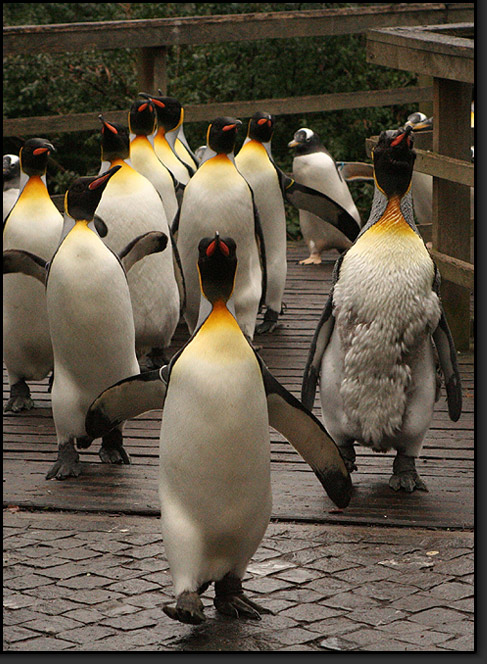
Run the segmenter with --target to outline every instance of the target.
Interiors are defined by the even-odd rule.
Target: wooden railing
[[[349,8],[340,8],[300,11],[205,16],[182,18],[137,20],[3,27],[3,56],[38,53],[78,52],[94,49],[134,48],[138,53],[138,89],[150,92],[167,89],[166,55],[168,47],[223,42],[324,36],[363,33],[371,28],[447,23],[473,20],[474,3],[398,3]],[[421,85],[417,87],[271,99],[205,104],[185,105],[185,122],[212,120],[217,115],[225,114],[246,117],[261,108],[277,115],[341,110],[350,108],[375,107],[433,101],[433,87]],[[4,118],[3,125],[4,136],[45,134],[95,129],[99,128],[98,109],[92,113],[26,118]],[[126,122],[127,110],[107,112],[113,121]]]

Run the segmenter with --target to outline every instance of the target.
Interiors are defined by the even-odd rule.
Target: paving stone
[[[11,593],[8,589],[5,589],[7,594],[4,595],[3,604],[4,608],[17,609],[31,606],[37,601],[32,596],[25,594],[14,592]]]
[[[96,551],[92,551],[86,548],[75,547],[68,549],[64,549],[59,552],[59,556],[71,560],[76,561],[80,561],[101,556],[101,553]]]
[[[8,626],[4,628],[3,636],[5,643],[9,644],[37,637],[38,633],[27,628],[23,626],[13,625],[15,626]]]
[[[450,582],[442,584],[431,589],[431,595],[450,601],[458,600],[473,596],[473,589],[471,585],[457,582]]]
[[[461,614],[459,612],[443,607],[433,608],[422,611],[412,615],[409,619],[424,625],[439,626],[443,626],[446,624],[451,624],[457,622],[461,618]]]
[[[387,625],[400,619],[406,616],[405,612],[395,608],[392,605],[387,607],[370,607],[363,609],[355,609],[348,614],[348,618],[351,620],[355,620],[375,627],[383,625]]]
[[[3,621],[4,625],[18,625],[26,622],[32,620],[38,616],[37,612],[33,611],[29,608],[15,609],[9,609],[4,607],[3,616]]]
[[[355,590],[356,593],[361,594],[367,597],[372,597],[378,600],[385,601],[394,600],[417,592],[417,588],[414,586],[408,586],[386,580],[384,580],[358,586]]]
[[[23,626],[29,629],[47,634],[56,635],[63,631],[77,627],[81,624],[77,621],[63,616],[43,616],[39,617],[24,624]]]
[[[321,603],[325,605],[343,609],[370,608],[378,604],[377,600],[375,598],[360,594],[354,591],[349,591],[351,592],[340,593],[334,596],[323,599]]]
[[[80,604],[94,605],[105,601],[117,599],[123,597],[122,594],[113,590],[108,590],[97,588],[96,589],[77,591],[70,594],[70,599]]]
[[[62,615],[65,617],[70,618],[84,624],[98,623],[105,616],[98,610],[93,608],[89,609],[85,608],[76,608],[68,611]]]
[[[47,578],[38,574],[30,573],[31,574],[26,574],[20,577],[16,577],[12,579],[4,581],[4,586],[8,588],[15,588],[15,590],[25,590],[33,588],[39,588],[40,586],[47,585],[53,583],[52,579]]]
[[[397,632],[397,625],[392,625],[389,634],[402,640],[413,644],[418,650],[422,650],[432,645],[438,645],[452,637],[451,636],[431,629],[423,629],[410,632],[409,633],[403,629],[399,635]]]
[[[318,643],[320,649],[328,650],[333,651],[351,651],[356,650],[357,644],[342,637],[338,636],[329,636]]]
[[[461,651],[466,652],[475,650],[475,639],[473,634],[469,635],[454,639],[450,639],[447,641],[440,644],[445,649],[449,651]]]
[[[83,574],[74,577],[59,581],[57,585],[68,588],[75,589],[75,590],[82,589],[84,590],[102,587],[110,585],[113,581],[113,579],[105,577],[98,576],[94,574]]]
[[[272,634],[276,640],[284,645],[291,645],[304,644],[316,639],[317,635],[316,633],[301,627],[294,627],[293,629],[281,630],[277,630]]]
[[[59,637],[64,640],[83,645],[105,637],[111,635],[115,634],[115,630],[109,627],[96,624],[94,625],[85,625],[72,629],[67,630],[59,633]]]
[[[48,599],[44,600],[35,599],[35,610],[46,615],[59,615],[78,606],[76,603],[63,597],[53,596]],[[54,588],[58,593],[60,589]]]
[[[334,609],[315,603],[307,603],[305,604],[299,604],[286,610],[282,611],[280,615],[287,616],[301,622],[310,623],[339,615],[341,614],[340,610]],[[310,630],[313,625],[309,625]]]
[[[475,597],[468,597],[468,598],[452,602],[448,605],[452,608],[461,611],[470,613],[474,613],[475,609]]]
[[[275,574],[272,578],[284,579],[282,580],[288,581],[293,584],[304,584],[318,578],[323,578],[323,573],[318,571],[307,568],[299,568],[295,567]]]
[[[153,590],[158,588],[157,584],[151,583],[139,578],[133,578],[122,581],[114,583],[109,586],[109,590],[123,593],[129,595],[140,594],[147,591]]]
[[[12,650],[33,651],[39,652],[46,651],[59,651],[71,649],[73,646],[72,642],[62,640],[62,639],[51,637],[44,637],[42,636],[37,638],[27,640],[17,644],[17,647],[11,648]]]
[[[153,610],[139,610],[138,612],[116,617],[105,618],[100,624],[115,628],[116,630],[129,631],[155,625],[161,620],[167,619],[167,618],[161,609],[159,612]]]

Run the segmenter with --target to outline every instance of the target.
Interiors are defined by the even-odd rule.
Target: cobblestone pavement
[[[4,510],[4,651],[353,651],[397,651],[474,652],[474,534],[469,532],[272,522],[250,565],[243,585],[250,597],[275,612],[257,621],[248,619],[234,620],[215,613],[212,588],[203,595],[207,621],[196,628],[170,620],[163,612],[162,605],[173,601],[171,581],[157,518],[102,514],[18,511],[14,508]]]

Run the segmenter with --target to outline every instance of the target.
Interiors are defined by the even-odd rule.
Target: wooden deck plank
[[[472,528],[474,524],[474,368],[472,352],[458,355],[464,390],[464,410],[458,423],[451,422],[448,417],[444,392],[436,406],[434,419],[427,435],[418,467],[429,487],[429,492],[416,492],[412,495],[396,494],[387,485],[394,453],[376,454],[366,448],[357,448],[358,470],[353,474],[354,496],[347,510],[336,510],[307,465],[283,437],[271,428],[271,460],[273,495],[273,518],[322,522],[400,525],[445,528]],[[4,504],[30,508],[157,515],[159,510],[157,487],[159,432],[161,411],[153,411],[128,422],[125,427],[125,445],[132,459],[132,466],[108,466],[99,462],[99,440],[81,454],[83,473],[80,477],[62,482],[44,480],[45,473],[56,457],[56,437],[46,380],[31,384],[31,390],[36,406],[32,411],[18,415],[6,414],[4,418]],[[297,261],[307,255],[302,243],[289,243],[288,277],[285,298],[287,306],[276,334],[257,337],[255,341],[261,348],[260,354],[271,371],[292,393],[299,397],[303,370],[312,336],[330,287],[332,270],[337,254],[330,251],[320,266],[298,266]],[[176,351],[188,338],[185,324],[179,324],[171,349]],[[4,402],[8,397],[8,379],[4,368]],[[321,410],[317,394],[313,411],[320,418]]]

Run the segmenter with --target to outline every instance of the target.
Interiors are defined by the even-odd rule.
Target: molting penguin
[[[382,132],[373,153],[375,181],[375,194],[369,219],[352,247],[335,264],[332,289],[312,341],[303,381],[302,400],[310,409],[313,405],[317,381],[321,372],[320,392],[324,424],[339,446],[350,470],[355,468],[354,441],[378,451],[397,450],[389,485],[395,490],[403,489],[408,492],[427,488],[415,469],[415,461],[421,450],[424,438],[432,420],[434,405],[440,394],[434,347],[445,379],[450,419],[457,421],[461,413],[461,389],[454,345],[439,298],[440,275],[414,224],[410,185],[415,155],[412,145],[411,127]]]
[[[106,244],[114,251],[118,253],[135,237],[149,231],[156,230],[171,235],[161,199],[151,182],[126,162],[129,157],[129,136],[126,128],[116,123],[111,123],[100,118],[103,126],[101,138],[102,160],[111,166],[120,165],[120,169],[108,182],[96,212],[95,221]],[[132,269],[128,275],[128,280],[132,301],[135,325],[137,354],[145,369],[160,365],[168,359],[165,355],[179,321],[184,294],[184,290],[173,245],[170,241],[166,250],[148,257]]]
[[[160,441],[160,493],[163,540],[174,584],[177,605],[163,607],[168,616],[185,623],[198,624],[205,619],[200,594],[215,582],[215,608],[224,615],[257,618],[267,611],[246,597],[242,588],[242,579],[250,559],[262,540],[271,514],[270,456],[269,425],[281,432],[312,467],[326,491],[337,505],[345,507],[350,500],[351,484],[349,475],[338,449],[318,420],[272,376],[243,334],[227,304],[234,286],[237,263],[235,241],[217,235],[200,240],[198,264],[202,295],[211,310],[189,341],[172,359],[168,367],[122,381],[99,396],[89,409],[85,426],[92,435],[99,435],[109,430],[122,418],[135,416],[146,410],[163,408]]]
[[[177,152],[177,146],[182,145],[179,135],[182,130],[182,125],[184,114],[180,102],[172,97],[154,96],[143,93],[138,94],[150,100],[154,106],[157,117],[157,129],[153,137],[153,144],[155,153],[162,162],[171,172],[176,179],[185,186],[197,168],[195,159],[191,155],[184,161]]]
[[[289,142],[288,146],[295,149],[295,156],[293,160],[293,176],[297,182],[306,185],[324,193],[345,209],[357,224],[357,234],[361,226],[361,219],[345,180],[341,175],[333,158],[323,145],[318,134],[307,128],[301,128],[294,135],[293,140]],[[305,210],[300,210],[299,217],[302,234],[310,252],[310,256],[299,263],[304,264],[321,264],[321,254],[324,250],[334,248],[341,252],[351,247],[351,241],[335,228],[329,225],[325,225],[312,214]]]
[[[21,271],[45,284],[48,315],[54,355],[54,378],[51,397],[58,444],[58,458],[47,474],[46,479],[56,478],[60,480],[80,474],[81,468],[75,442],[79,448],[89,447],[93,439],[86,435],[85,420],[88,407],[99,392],[114,382],[132,375],[139,370],[135,350],[135,336],[130,295],[125,273],[136,261],[149,253],[163,250],[167,243],[167,236],[159,232],[148,233],[133,240],[118,257],[101,240],[92,223],[95,210],[108,181],[121,167],[117,166],[100,176],[79,178],[71,185],[65,196],[66,225],[71,225],[49,264],[30,252],[12,250],[4,252],[4,271]],[[128,456],[123,448],[121,423],[114,430],[103,436],[100,454],[103,463],[129,463]]]
[[[130,161],[132,166],[152,183],[159,194],[163,203],[169,225],[171,224],[178,210],[177,190],[181,186],[172,173],[157,156],[148,137],[154,133],[157,123],[156,113],[153,105],[150,101],[135,100],[130,109],[128,119],[129,129],[131,133],[130,150]]]
[[[236,317],[248,339],[253,338],[259,306],[265,295],[265,260],[261,261],[261,256],[264,252],[264,242],[260,222],[250,186],[235,166],[233,154],[237,130],[241,122],[233,118],[221,117],[214,120],[208,127],[207,143],[211,151],[210,157],[199,168],[186,186],[179,212],[172,229],[177,237],[177,245],[181,261],[186,288],[186,306],[184,314],[190,333],[194,331],[197,323],[200,303],[200,291],[197,265],[199,240],[220,230],[223,234],[232,236],[237,243],[239,265],[234,294]]]
[[[273,162],[270,145],[274,128],[274,117],[266,112],[258,112],[249,121],[247,135],[243,145],[235,158],[237,168],[251,186],[258,211],[264,237],[266,253],[267,285],[265,301],[266,309],[263,322],[257,326],[256,333],[274,332],[281,309],[287,271],[287,243],[285,210],[279,175]]]
[[[34,406],[26,381],[44,379],[54,366],[46,307],[45,290],[40,284],[22,274],[10,274],[4,278],[3,295],[3,358],[8,372],[10,388],[10,397],[5,407],[5,411],[17,412],[30,409]],[[50,260],[59,243],[63,226],[63,218],[51,199],[44,181],[49,153],[54,150],[54,146],[44,138],[31,138],[26,141],[20,151],[20,166],[25,183],[4,224],[3,243],[4,249],[26,250],[37,254],[44,260]]]
[[[17,155],[9,154],[5,154],[3,157],[3,221],[4,221],[18,198],[20,191],[20,160]]]

